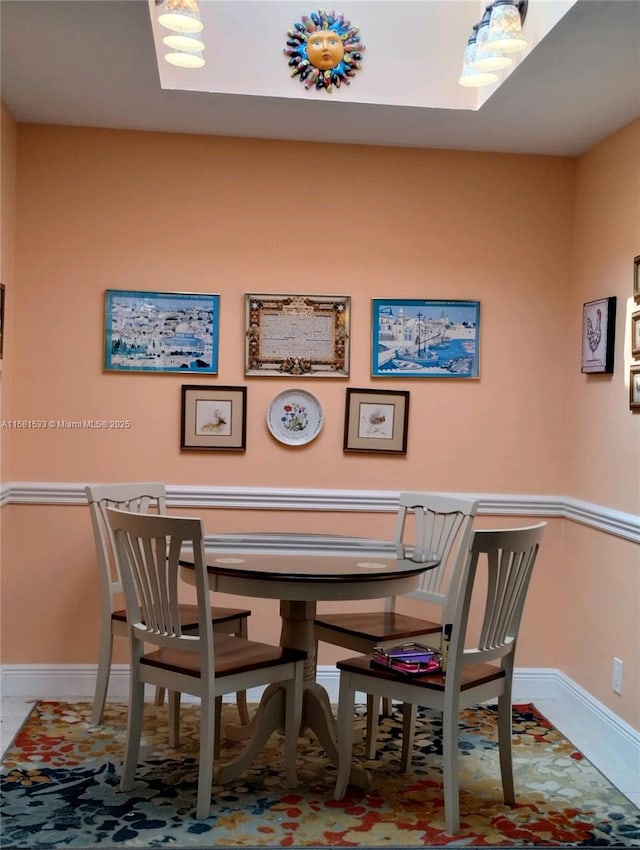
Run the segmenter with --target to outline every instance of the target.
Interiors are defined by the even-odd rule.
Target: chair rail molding
[[[384,513],[396,513],[399,491],[306,489],[285,488],[219,487],[180,485],[167,485],[167,503],[169,507],[245,509],[258,510],[337,511]],[[476,498],[479,502],[478,515],[545,517],[564,518],[640,544],[640,515],[625,513],[606,506],[591,503],[565,496],[554,495],[470,493],[448,493],[454,495]],[[0,506],[19,504],[86,505],[85,483],[61,482],[6,482],[0,487]],[[265,545],[276,542],[271,535],[265,535]]]

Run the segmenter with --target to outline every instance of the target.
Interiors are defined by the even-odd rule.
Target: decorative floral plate
[[[272,435],[281,442],[288,445],[303,445],[313,440],[321,430],[323,423],[323,417],[321,405],[314,395],[304,390],[287,390],[277,395],[270,404],[267,411],[267,425]]]

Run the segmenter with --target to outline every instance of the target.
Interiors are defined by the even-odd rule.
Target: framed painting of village
[[[479,378],[480,302],[465,300],[373,299],[372,332],[372,373],[373,377],[434,378]]]
[[[212,374],[218,374],[219,310],[219,295],[191,293],[117,290],[106,290],[105,309],[104,368],[108,370],[127,371]]]

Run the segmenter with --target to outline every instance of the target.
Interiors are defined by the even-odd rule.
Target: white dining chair
[[[452,629],[445,673],[410,676],[370,664],[373,656],[367,655],[339,661],[340,681],[338,716],[338,742],[339,766],[334,796],[338,800],[344,797],[348,783],[352,757],[354,700],[356,692],[372,693],[382,697],[398,699],[411,708],[403,716],[403,750],[400,769],[407,770],[409,761],[408,749],[417,714],[417,705],[443,712],[443,778],[446,833],[453,835],[459,832],[460,823],[457,763],[460,710],[494,698],[498,701],[497,719],[500,766],[505,803],[515,803],[512,761],[512,682],[517,638],[528,587],[546,523],[528,527],[499,530],[477,530],[473,533],[458,581],[451,582],[443,614]],[[474,627],[472,639],[468,627],[472,599],[474,603],[474,618],[480,614],[480,628]]]
[[[451,577],[456,574],[455,567],[460,558],[464,559],[478,507],[476,499],[423,492],[402,492],[399,497],[395,536],[397,558],[424,562],[434,553],[440,557],[440,565],[423,573],[418,589],[403,596],[431,604],[423,606],[428,616],[421,617],[405,614],[397,608],[402,597],[385,598],[383,611],[318,612],[314,622],[316,642],[325,642],[358,652],[369,653],[376,647],[388,648],[408,641],[427,643],[436,647],[440,645],[442,628],[441,612]],[[378,705],[371,694],[367,696],[367,735],[369,757],[373,757],[378,716]],[[383,700],[383,714],[390,715],[390,700]]]
[[[274,683],[283,683],[286,693],[284,765],[287,787],[296,788],[296,747],[302,712],[303,667],[306,653],[300,650],[264,644],[213,631],[209,603],[209,579],[206,567],[201,519],[196,518],[147,515],[107,508],[108,521],[114,534],[117,558],[125,596],[131,647],[130,683],[127,731],[121,790],[131,791],[138,758],[144,714],[144,687],[146,683],[167,689],[169,693],[169,739],[171,745],[177,745],[181,692],[199,696],[201,705],[199,761],[196,818],[207,818],[210,810],[216,725],[219,719],[216,703],[222,695]],[[184,633],[179,614],[178,591],[181,549],[188,548],[193,555],[198,614],[198,633]],[[146,652],[145,645],[155,646]]]
[[[91,721],[92,725],[98,725],[102,723],[111,670],[114,636],[127,637],[128,629],[126,611],[122,606],[122,584],[116,562],[112,532],[106,517],[106,510],[111,507],[138,513],[166,514],[166,486],[160,482],[128,482],[122,483],[86,485],[85,492],[90,509],[99,577],[100,597],[100,626],[98,666]],[[211,619],[215,630],[246,638],[248,633],[247,623],[251,610],[217,606],[211,606]],[[181,603],[179,609],[183,630],[194,630],[198,629],[198,610],[196,605]],[[237,693],[237,705],[241,723],[249,724],[249,715],[245,693]],[[163,689],[159,689],[156,695],[156,703],[161,705],[165,698]]]

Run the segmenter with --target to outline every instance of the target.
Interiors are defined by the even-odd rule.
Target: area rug
[[[197,705],[183,707],[180,751],[171,750],[167,743],[166,708],[147,705],[143,742],[134,791],[124,794],[118,790],[127,712],[123,705],[108,705],[103,726],[91,729],[89,703],[38,702],[3,760],[1,783],[2,804],[1,843],[3,850],[53,848],[177,848],[187,850],[230,847],[344,847],[369,848],[460,847],[640,847],[640,811],[622,795],[530,704],[514,708],[514,763],[517,803],[513,808],[502,803],[495,729],[495,708],[487,707],[462,713],[460,746],[461,832],[455,838],[444,834],[441,764],[442,729],[438,714],[421,713],[411,774],[400,774],[401,717],[398,712],[381,724],[378,759],[363,763],[371,771],[372,783],[367,792],[350,787],[345,801],[332,800],[335,772],[313,735],[299,741],[299,789],[285,789],[281,738],[275,733],[260,758],[241,779],[227,786],[213,786],[211,815],[205,822],[194,819],[199,722]],[[224,743],[221,761],[232,757],[240,745]],[[364,709],[359,707],[354,722],[362,730]],[[235,720],[234,706],[225,706],[225,720]]]

